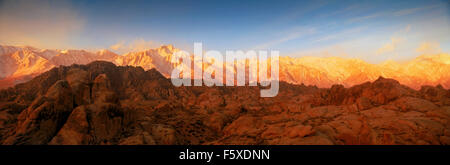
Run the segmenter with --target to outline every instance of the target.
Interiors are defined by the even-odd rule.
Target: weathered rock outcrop
[[[5,140],[3,144],[45,144],[49,142],[66,121],[73,108],[73,96],[69,84],[64,80],[60,80],[55,83],[47,92],[45,96],[38,96],[26,110],[22,111],[18,117],[17,127],[14,134]]]

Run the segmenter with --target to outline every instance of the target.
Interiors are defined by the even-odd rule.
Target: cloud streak
[[[413,14],[420,11],[432,9],[441,6],[439,5],[429,5],[431,6],[420,7],[414,8],[410,8],[397,11],[392,14],[395,16],[401,16],[406,15]]]
[[[440,4],[430,5],[422,7],[411,8],[407,8],[395,11],[383,11],[374,13],[367,15],[354,17],[347,20],[348,23],[352,23],[359,22],[371,19],[382,17],[397,16],[395,17],[402,16],[413,14],[419,12],[433,9],[437,8],[442,5]]]
[[[354,34],[359,33],[368,28],[365,26],[360,26],[362,27],[357,27],[345,30],[332,34],[326,36],[321,38],[319,38],[313,41],[313,43],[327,41],[341,38],[345,38],[346,37],[356,35]]]
[[[160,43],[153,41],[147,41],[141,38],[142,39],[137,39],[128,43],[127,43],[124,41],[120,41],[115,44],[111,45],[109,48],[119,53],[135,52],[142,51],[157,47],[157,46],[161,45]]]
[[[433,54],[440,53],[441,51],[440,44],[436,42],[424,42],[419,45],[419,46],[416,50],[417,52],[425,54]]]
[[[289,41],[294,40],[306,35],[310,35],[316,33],[316,29],[314,28],[299,28],[292,31],[286,32],[285,35],[271,41],[266,42],[258,45],[252,48],[253,49],[266,49],[276,45],[284,43]]]
[[[390,42],[383,45],[382,47],[377,50],[377,54],[382,54],[394,51],[398,46],[400,44],[405,40],[402,38],[396,37],[392,37]]]

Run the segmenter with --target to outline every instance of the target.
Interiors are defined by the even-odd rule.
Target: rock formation
[[[279,94],[272,98],[260,98],[259,87],[205,87],[174,87],[168,79],[155,69],[146,70],[140,67],[126,66],[117,66],[111,62],[96,61],[85,65],[60,66],[47,71],[27,82],[0,91],[0,144],[98,144],[122,145],[187,144],[258,144],[262,145],[297,144],[341,145],[346,144],[425,144],[446,145],[450,144],[450,91],[441,86],[422,86],[419,91],[408,87],[393,79],[380,77],[374,81],[348,87],[341,85],[333,85],[329,88],[320,88],[309,85],[281,82]]]

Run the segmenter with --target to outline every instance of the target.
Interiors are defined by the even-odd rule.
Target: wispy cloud
[[[395,51],[399,46],[401,44],[405,44],[405,43],[407,40],[409,35],[407,34],[409,33],[411,29],[411,25],[409,24],[405,26],[405,28],[398,30],[400,31],[395,32],[393,36],[391,37],[389,42],[386,43],[381,47],[377,50],[376,54],[378,55]]]
[[[385,44],[380,48],[377,50],[377,54],[382,54],[394,51],[398,46],[400,44],[405,40],[403,38],[395,37],[391,37],[391,38],[390,42],[389,42]]]
[[[64,1],[46,1],[10,0],[0,1],[0,43],[15,45],[28,45],[46,48],[61,48],[70,47],[68,40],[70,37],[75,35],[83,29],[85,21],[75,9],[71,8],[70,2]]]
[[[424,42],[419,45],[419,47],[415,50],[418,52],[424,54],[433,54],[440,53],[441,51],[440,44],[436,42]]]
[[[362,26],[361,27],[357,27],[345,30],[332,34],[325,36],[326,37],[319,38],[313,41],[313,43],[327,41],[340,38],[344,38],[350,36],[355,35],[355,33],[358,33],[362,31],[368,27]]]
[[[110,48],[111,49],[119,53],[123,53],[132,52],[142,51],[157,47],[158,46],[161,44],[155,41],[147,41],[141,38],[139,39],[137,39],[128,43],[124,41],[120,41],[115,44],[111,45]]]
[[[411,25],[409,25],[411,24],[407,25],[403,31],[406,33],[410,31],[411,29]]]
[[[304,17],[305,17],[305,15],[309,13],[319,9],[324,6],[325,6],[330,2],[324,1],[316,1],[316,3],[308,4],[306,6],[304,5],[296,5],[292,10],[288,12],[288,14],[281,16],[283,17],[278,18],[274,21],[271,23],[277,24],[281,22],[289,22],[292,20],[298,19]],[[301,4],[301,1],[300,2]]]
[[[441,6],[439,5],[429,5],[429,6],[413,8],[404,9],[397,11],[392,14],[395,16],[401,16],[406,15],[413,14],[420,11],[431,9]]]
[[[425,7],[408,8],[395,11],[382,11],[373,13],[366,15],[349,18],[347,22],[350,23],[360,22],[363,21],[380,17],[397,16],[403,16],[413,14],[422,11],[424,11],[432,9],[437,8],[442,5],[438,4],[433,4],[435,5],[423,6]]]
[[[347,21],[350,23],[358,22],[374,18],[382,16],[385,16],[389,14],[386,12],[377,12],[379,13],[374,13],[369,15],[354,17],[355,18],[351,18]]]
[[[300,27],[302,28],[297,28],[294,30],[285,32],[281,37],[275,39],[258,45],[253,47],[252,49],[265,49],[270,47],[273,46],[284,43],[289,41],[294,40],[306,35],[310,35],[316,33],[316,29],[314,28],[308,28]]]

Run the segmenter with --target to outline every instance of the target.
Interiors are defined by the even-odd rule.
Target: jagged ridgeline
[[[355,59],[335,57],[305,57],[295,58],[286,56],[281,54],[279,64],[280,75],[280,80],[295,84],[315,85],[322,88],[329,88],[335,84],[340,84],[349,87],[369,81],[374,81],[381,76],[394,79],[405,85],[417,90],[423,85],[430,85],[435,86],[440,84],[445,88],[450,88],[450,55],[446,53],[439,53],[441,54],[422,55],[404,62],[387,61],[377,64],[371,64],[359,59]],[[31,47],[5,46],[0,44],[0,89],[11,87],[19,83],[25,82],[42,73],[60,65],[67,66],[74,64],[86,64],[98,60],[111,62],[119,66],[139,66],[147,70],[154,68],[166,77],[170,76],[175,65],[171,60],[172,54],[181,50],[169,45],[137,52],[131,52],[120,55],[107,50],[102,50],[94,52],[83,50],[63,50],[41,49]],[[202,69],[202,61],[197,61],[193,64]],[[234,66],[229,65],[224,69],[231,69],[234,71]]]

